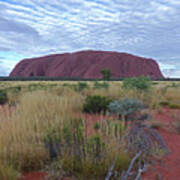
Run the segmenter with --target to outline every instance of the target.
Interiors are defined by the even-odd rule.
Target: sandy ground
[[[165,156],[162,160],[162,161],[161,165],[157,165],[151,168],[150,168],[148,172],[144,174],[144,180],[155,180],[159,178],[161,180],[180,180],[180,134],[177,133],[173,125],[174,121],[178,119],[179,119],[180,122],[180,110],[175,110],[167,108],[163,108],[162,112],[160,113],[157,112],[153,113],[153,115],[154,119],[159,121],[163,123],[163,127],[158,130],[164,139],[170,151],[168,155]]]

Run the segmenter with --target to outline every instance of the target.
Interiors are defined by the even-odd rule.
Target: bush
[[[1,105],[5,104],[8,100],[7,92],[2,90],[0,90],[0,103]]]
[[[88,113],[99,113],[103,112],[103,114],[105,114],[108,108],[109,103],[113,100],[106,98],[108,97],[103,96],[95,95],[93,96],[87,96],[86,101],[85,99],[85,104],[83,106],[83,112]]]
[[[84,82],[78,82],[77,87],[76,91],[77,90],[78,91],[82,91],[84,89],[88,88],[88,84]]]
[[[102,78],[105,80],[110,80],[111,76],[111,70],[109,69],[103,69],[101,70]]]
[[[97,81],[95,81],[94,84],[94,89],[99,89],[103,88],[108,89],[109,88],[109,84],[106,82],[100,83]]]
[[[127,78],[123,81],[123,88],[130,89],[145,90],[146,90],[146,91],[150,89],[151,85],[151,81],[150,78],[142,76],[139,77]]]
[[[129,120],[131,118],[132,121],[133,119],[132,114],[135,118],[136,117],[135,114],[144,108],[144,106],[142,102],[138,100],[134,99],[130,99],[126,98],[127,99],[123,99],[119,101],[114,101],[109,104],[109,109],[110,113],[114,114],[120,117],[119,118],[120,120],[123,116],[125,121]]]
[[[169,108],[174,109],[180,109],[180,104],[169,103],[168,106]]]

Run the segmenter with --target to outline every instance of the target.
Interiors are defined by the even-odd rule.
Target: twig
[[[105,178],[105,180],[110,180],[111,177],[113,173],[113,170],[115,166],[117,159],[115,159],[112,164],[108,170],[108,174],[107,175]]]
[[[143,171],[144,172],[146,168],[144,164],[143,168],[139,168],[138,171],[138,173],[135,179],[136,180],[137,180],[141,179],[141,175]]]
[[[131,161],[131,162],[127,171],[124,176],[119,179],[122,180],[126,180],[130,174],[131,170],[132,169],[135,162],[139,157],[141,155],[142,151],[139,151]]]

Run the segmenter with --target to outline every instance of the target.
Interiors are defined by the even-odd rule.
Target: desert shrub
[[[88,84],[85,82],[78,82],[76,89],[78,91],[82,91],[84,89],[88,88]]]
[[[152,82],[152,85],[158,85],[160,83],[156,82]]]
[[[176,84],[174,81],[171,86],[172,87],[176,88],[177,86],[178,88],[179,84]]]
[[[114,101],[109,104],[109,109],[110,113],[114,114],[118,116],[124,116],[127,121],[128,116],[133,114],[143,109],[144,107],[143,103],[140,101],[136,99],[131,99],[125,98],[127,99],[123,99],[119,101]]]
[[[0,90],[0,104],[2,105],[6,103],[7,103],[8,99],[7,92],[3,90]]]
[[[83,112],[88,113],[99,113],[103,112],[105,114],[107,110],[109,103],[113,100],[106,98],[108,97],[97,95],[93,95],[95,96],[87,96],[87,99],[86,97],[85,102],[83,106]]]
[[[93,85],[94,89],[99,89],[103,88],[108,89],[109,88],[109,84],[106,82],[101,82],[101,83],[97,81],[94,82],[94,87]]]
[[[17,180],[17,179],[19,176],[18,170],[17,172],[13,167],[5,165],[1,163],[0,166],[0,179],[3,180]]]
[[[150,78],[142,76],[139,77],[127,78],[124,80],[123,81],[123,88],[128,89],[134,89],[141,90],[145,91],[150,90],[151,85],[151,81]]]
[[[167,101],[161,101],[159,104],[159,105],[164,106],[168,106],[169,104],[169,102]]]
[[[180,109],[180,104],[170,103],[168,105],[169,108],[176,109]]]
[[[143,120],[148,119],[148,114],[141,114],[141,110],[144,109],[144,106],[142,102],[138,100],[134,99],[130,99],[126,98],[119,101],[114,101],[109,104],[109,109],[110,113],[118,116],[120,120],[124,120],[125,122],[125,127],[127,127],[127,124],[129,120],[133,121],[138,120]]]
[[[109,69],[103,69],[101,70],[102,78],[105,80],[110,80],[111,76],[111,70]]]

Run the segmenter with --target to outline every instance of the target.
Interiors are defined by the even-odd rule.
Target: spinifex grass
[[[74,92],[74,96],[69,95],[68,91],[63,91],[58,95],[52,91],[52,93],[45,91],[36,91],[31,93],[26,93],[20,97],[19,103],[14,109],[12,113],[1,116],[0,133],[0,157],[4,164],[11,164],[11,165],[21,171],[29,171],[42,169],[49,164],[52,159],[49,155],[49,149],[44,139],[49,136],[48,132],[53,140],[57,136],[56,142],[60,144],[61,150],[57,154],[60,159],[60,163],[66,174],[74,174],[83,177],[92,175],[94,177],[104,177],[114,158],[121,155],[122,151],[122,146],[119,140],[122,135],[123,129],[119,129],[120,125],[117,125],[117,123],[104,121],[100,126],[99,130],[87,137],[85,132],[86,122],[82,119],[80,120],[76,118],[81,112],[84,98],[78,93]],[[51,133],[54,128],[55,136]],[[112,153],[112,148],[115,148],[113,154]],[[128,163],[129,161],[129,155],[127,154]]]
[[[32,168],[43,165],[47,160],[47,153],[45,147],[44,149],[43,137],[51,126],[55,125],[60,127],[64,121],[68,121],[72,117],[75,112],[80,112],[81,108],[81,97],[72,97],[64,96],[60,97],[47,92],[39,91],[40,92],[29,93],[22,96],[20,100],[20,104],[16,108],[11,115],[6,114],[6,117],[1,116],[0,146],[1,146],[0,153],[0,158],[6,162],[10,162],[17,167],[17,164],[20,169],[24,169]]]

